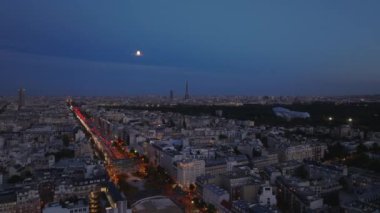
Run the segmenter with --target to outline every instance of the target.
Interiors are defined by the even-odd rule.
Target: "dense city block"
[[[26,98],[25,91],[20,89],[18,99],[2,97],[0,120],[0,191],[0,212],[110,212],[221,212],[230,213],[265,212],[374,212],[380,208],[380,132],[360,115],[373,116],[372,121],[379,121],[380,108],[370,107],[377,104],[377,100],[333,98],[329,100],[309,99],[288,100],[284,97],[263,97],[254,99],[257,105],[248,105],[237,98],[226,97],[217,101],[212,98],[206,98],[178,100],[165,98],[145,98],[31,97]],[[326,106],[317,113],[315,107]],[[338,111],[343,107],[351,110]]]

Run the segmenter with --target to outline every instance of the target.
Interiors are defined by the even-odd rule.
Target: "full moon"
[[[137,50],[135,54],[135,56],[140,57],[138,56],[142,56],[142,52],[139,50]]]

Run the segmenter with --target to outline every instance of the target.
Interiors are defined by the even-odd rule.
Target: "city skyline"
[[[358,94],[336,95],[244,95],[228,94],[204,95],[194,94],[190,95],[190,90],[188,87],[188,81],[185,81],[185,89],[182,91],[176,91],[171,89],[162,94],[160,93],[135,94],[117,95],[45,95],[27,94],[27,96],[32,97],[65,97],[69,98],[74,97],[116,97],[125,98],[144,97],[148,98],[157,97],[163,97],[167,98],[172,101],[175,100],[182,100],[184,101],[192,99],[205,98],[210,98],[223,97],[228,98],[239,97],[243,99],[246,98],[267,98],[271,97],[276,98],[286,97],[291,98],[343,98],[349,100],[350,97],[361,98],[371,97],[376,99],[380,95],[379,93],[369,94]],[[15,93],[8,95],[0,95],[0,97],[7,98],[14,97],[18,99],[18,105],[21,106],[25,104],[26,88],[21,87],[17,89],[17,93]]]
[[[104,1],[99,0],[57,1],[46,0],[32,1],[1,0],[0,5],[0,142],[0,213],[20,212],[37,213],[233,213],[262,212],[272,213],[377,212],[380,208],[380,59],[380,0],[261,1],[255,0],[194,0],[190,1],[170,0],[151,1],[142,0]]]

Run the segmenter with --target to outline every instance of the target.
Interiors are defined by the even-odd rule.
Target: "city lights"
[[[380,206],[380,64],[376,59],[380,54],[379,1],[342,1],[342,5],[332,1],[295,1],[290,4],[272,1],[220,1],[216,4],[205,1],[157,1],[147,5],[136,0],[115,2],[111,5],[94,1],[89,4],[63,4],[57,1],[33,1],[29,4],[19,4],[13,0],[0,4],[0,74],[0,164],[0,212],[59,213],[131,212],[136,213],[172,212],[195,213],[244,212],[377,212]]]

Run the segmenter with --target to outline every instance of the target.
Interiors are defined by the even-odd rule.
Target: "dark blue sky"
[[[380,0],[317,0],[313,1],[297,0],[260,1],[250,0],[119,0],[112,1],[96,0],[55,1],[49,0],[1,0],[0,5],[0,95],[13,95],[21,85],[26,88],[29,94],[38,95],[116,95],[165,94],[172,88],[177,95],[183,95],[185,80],[189,79],[191,95],[316,95],[371,94],[380,92]],[[132,54],[139,49],[143,51],[144,57],[136,57]]]

